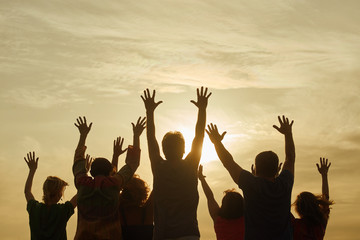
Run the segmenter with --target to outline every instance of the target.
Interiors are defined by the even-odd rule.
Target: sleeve
[[[137,148],[130,145],[128,147],[126,159],[125,161],[126,165],[123,166],[116,174],[121,176],[122,177],[124,182],[123,184],[126,184],[132,177],[134,173],[134,170],[126,163],[130,162],[134,163],[135,162],[139,162],[140,160],[140,154],[141,150],[138,148]]]
[[[292,188],[294,181],[294,175],[288,170],[283,170],[278,177],[280,180],[286,184],[288,188]]]
[[[80,176],[88,174],[87,173],[87,171],[85,167],[85,161],[87,160],[83,159],[81,160],[77,160],[79,161],[74,162],[73,167],[73,172],[75,179],[75,185],[77,188],[77,180]]]
[[[240,173],[238,182],[237,183],[240,189],[245,190],[245,191],[250,188],[253,184],[254,181],[256,177],[251,173],[245,170],[242,170]]]
[[[30,213],[34,207],[35,207],[38,202],[39,201],[34,200],[36,199],[32,199],[28,201],[27,204],[27,209],[28,213]]]
[[[69,219],[74,213],[74,208],[70,201],[66,201],[64,204],[64,208],[63,211],[67,219]]]

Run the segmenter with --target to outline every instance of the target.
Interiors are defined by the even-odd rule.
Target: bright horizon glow
[[[78,132],[73,123],[78,116],[85,116],[94,124],[87,141],[88,153],[93,156],[112,157],[112,141],[118,136],[125,137],[125,144],[132,144],[132,129],[130,123],[145,115],[144,105],[140,97],[145,88],[157,91],[156,99],[165,101],[156,110],[155,125],[160,148],[163,134],[170,130],[178,130],[184,134],[186,153],[190,150],[195,131],[197,109],[189,100],[196,100],[196,88],[203,86],[212,91],[207,110],[207,123],[217,123],[220,132],[227,131],[223,143],[241,167],[249,170],[257,153],[264,150],[273,150],[284,160],[284,138],[271,127],[278,123],[277,116],[283,114],[294,120],[294,137],[296,149],[295,179],[292,200],[302,191],[321,192],[321,180],[315,164],[322,157],[327,157],[332,163],[329,173],[330,197],[335,201],[325,235],[326,240],[357,240],[360,217],[359,199],[360,167],[360,80],[359,13],[360,1],[321,1],[247,0],[211,1],[156,0],[138,1],[101,1],[37,0],[1,0],[0,81],[1,136],[0,173],[4,180],[0,182],[0,230],[3,239],[29,239],[28,215],[23,191],[28,169],[23,159],[27,152],[34,151],[40,158],[32,190],[36,199],[41,200],[43,182],[48,175],[58,176],[69,183],[64,200],[69,200],[76,192],[73,182],[72,167],[73,154],[78,140]],[[201,160],[207,179],[216,199],[220,201],[226,188],[238,188],[217,157],[214,147],[205,133]],[[198,221],[202,240],[212,240],[216,238],[204,195],[199,185]],[[141,137],[141,162],[137,173],[151,185],[153,179],[144,131]],[[67,224],[68,239],[74,239],[77,217],[75,212]],[[125,162],[123,155],[119,161],[119,166]]]
[[[218,159],[218,157],[215,149],[214,146],[208,137],[207,133],[205,131],[205,134],[203,144],[202,153],[200,161],[201,165],[202,164],[213,161]],[[179,131],[181,132],[185,140],[185,152],[184,156],[185,156],[190,152],[193,139],[194,139],[194,132],[196,131],[186,127],[182,127]]]

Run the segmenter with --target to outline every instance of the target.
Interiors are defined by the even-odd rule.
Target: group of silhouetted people
[[[279,163],[278,155],[271,151],[265,151],[258,154],[250,172],[239,166],[225,147],[222,142],[226,132],[220,134],[216,125],[212,123],[206,126],[206,109],[211,92],[202,86],[197,92],[197,100],[190,101],[198,108],[198,116],[195,128],[195,134],[189,154],[184,158],[185,142],[181,132],[167,132],[161,141],[164,159],[161,155],[155,132],[154,111],[163,101],[155,102],[155,89],[152,93],[147,88],[141,97],[146,108],[146,118],[139,117],[136,123],[132,123],[133,135],[133,144],[123,148],[124,139],[120,137],[114,140],[112,161],[102,157],[92,158],[86,153],[86,140],[93,123],[88,124],[85,117],[79,117],[75,124],[80,134],[79,141],[75,151],[73,166],[74,179],[77,193],[71,200],[64,203],[58,203],[62,197],[67,183],[58,177],[48,176],[43,185],[43,202],[36,201],[31,191],[32,183],[39,161],[34,152],[29,152],[25,158],[30,171],[25,186],[25,194],[31,234],[31,239],[67,239],[66,232],[67,221],[74,213],[74,208],[78,207],[77,227],[74,239],[85,240],[110,240],[114,239],[135,240],[200,240],[200,235],[197,218],[197,209],[199,201],[198,182],[199,179],[207,200],[208,209],[214,224],[214,229],[218,240],[252,240],[273,239],[278,240],[323,239],[329,217],[330,207],[333,203],[329,200],[328,171],[331,164],[327,159],[321,158],[317,168],[322,178],[322,194],[318,195],[308,192],[303,192],[298,195],[294,203],[299,220],[291,214],[291,194],[294,181],[295,159],[295,148],[292,132],[293,122],[284,116],[278,118],[280,126],[272,126],[285,137],[285,160],[283,164]],[[205,131],[213,144],[220,160],[234,181],[242,191],[243,195],[233,189],[226,190],[220,206],[215,199],[214,195],[203,174],[203,165],[199,166]],[[153,177],[153,189],[151,193],[148,184],[135,173],[140,163],[140,136],[146,127],[148,151]],[[118,171],[118,158],[126,152],[125,163]]]

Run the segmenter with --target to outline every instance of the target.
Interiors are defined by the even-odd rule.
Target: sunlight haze
[[[278,123],[277,116],[283,114],[294,120],[293,131],[296,150],[295,179],[292,200],[302,191],[321,192],[321,178],[315,166],[321,156],[332,162],[329,172],[330,196],[335,202],[331,211],[325,239],[332,240],[344,240],[357,239],[360,225],[360,209],[356,207],[360,193],[360,120],[360,2],[353,0],[338,1],[242,0],[217,1],[213,0],[133,1],[1,0],[0,15],[0,87],[1,131],[0,173],[4,180],[0,184],[0,223],[1,239],[29,239],[30,234],[24,189],[28,168],[23,159],[27,152],[34,151],[40,158],[32,189],[35,199],[42,200],[42,183],[48,175],[58,176],[69,183],[63,199],[68,200],[76,193],[72,172],[73,154],[80,134],[74,125],[78,116],[85,116],[93,125],[87,141],[87,152],[94,157],[102,156],[111,159],[113,141],[117,136],[125,137],[125,145],[132,144],[132,123],[145,114],[145,107],[140,97],[144,89],[156,90],[156,101],[163,101],[155,111],[156,136],[160,146],[163,135],[169,131],[182,131],[186,142],[186,153],[190,152],[197,116],[197,107],[189,101],[196,100],[196,88],[206,86],[212,92],[207,109],[207,124],[216,123],[220,133],[227,131],[223,142],[240,166],[248,170],[259,152],[272,149],[279,155],[280,161],[284,161],[284,138],[272,126]],[[241,192],[219,160],[206,132],[201,163],[204,167],[204,174],[219,204],[226,189],[235,188]],[[215,239],[215,234],[202,189],[199,183],[200,199],[198,217],[201,239]],[[145,133],[141,137],[141,162],[137,173],[153,187]],[[67,224],[68,239],[73,239],[76,230],[77,210]],[[123,164],[125,156],[120,156],[119,166]]]

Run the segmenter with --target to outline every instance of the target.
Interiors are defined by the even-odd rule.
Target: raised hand
[[[125,152],[126,152],[127,148],[123,149],[122,150],[124,139],[124,138],[119,137],[118,136],[116,140],[114,140],[113,147],[113,156],[118,157]]]
[[[208,99],[211,95],[213,93],[209,92],[209,94],[207,94],[208,88],[205,88],[205,91],[203,86],[200,91],[197,87],[197,102],[196,102],[193,100],[190,101],[199,108],[206,108],[208,103]]]
[[[278,116],[279,124],[280,122],[280,127],[273,125],[273,127],[281,133],[285,135],[290,134],[292,134],[292,126],[294,121],[292,119],[291,123],[289,123],[289,119],[283,115],[282,118],[282,120],[280,116]]]
[[[88,127],[85,115],[83,118],[79,117],[76,121],[78,122],[73,124],[78,128],[78,129],[81,135],[87,135],[91,129],[92,123],[92,121],[89,125]]]
[[[203,167],[200,163],[198,171],[198,178],[201,180],[205,179],[206,176],[203,175]]]
[[[150,112],[154,111],[157,106],[162,103],[162,101],[156,102],[155,101],[155,95],[156,91],[154,89],[151,97],[150,91],[151,90],[147,89],[145,90],[144,91],[144,96],[141,96],[142,100],[143,100],[145,105],[146,111],[150,111]]]
[[[39,160],[38,156],[36,159],[35,154],[35,152],[30,152],[27,154],[27,158],[24,157],[24,159],[28,166],[30,171],[31,171],[35,172],[37,168],[38,164],[38,158]]]
[[[205,130],[207,133],[210,139],[213,143],[220,142],[221,142],[224,137],[226,133],[226,131],[224,132],[220,135],[218,131],[217,126],[215,124],[211,123],[212,124],[208,125],[208,129],[205,129]]]
[[[87,172],[90,170],[91,165],[93,161],[93,158],[89,156],[91,155],[87,154],[86,155],[85,161],[86,160],[85,164],[85,168]]]
[[[139,117],[137,121],[136,126],[134,123],[130,123],[132,124],[134,137],[139,137],[142,133],[145,128],[146,122],[146,117],[145,117],[141,119],[141,117]]]
[[[319,172],[322,176],[325,175],[327,175],[330,165],[331,167],[331,162],[328,162],[328,159],[322,158],[320,158],[320,167],[318,163],[316,165]]]

